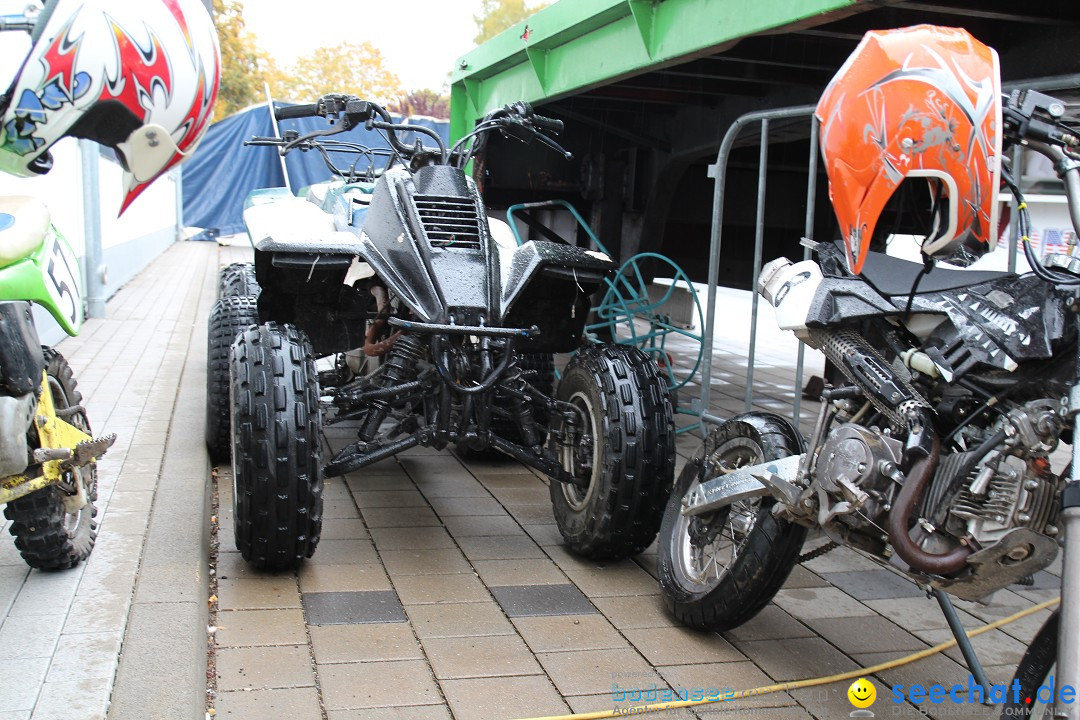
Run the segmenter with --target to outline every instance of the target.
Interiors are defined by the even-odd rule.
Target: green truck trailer
[[[1069,0],[1018,3],[1014,0],[949,0],[945,2],[858,0],[560,0],[460,58],[452,74],[451,135],[461,137],[487,110],[524,98],[567,124],[560,141],[576,155],[571,163],[542,148],[495,141],[484,166],[475,168],[487,201],[495,209],[522,202],[564,198],[580,209],[606,246],[623,257],[644,251],[660,252],[676,260],[696,280],[705,280],[713,188],[707,170],[730,123],[745,112],[813,103],[866,30],[926,23],[962,26],[1000,52],[1004,83],[1032,84],[1070,100],[1080,98],[1080,3]],[[809,127],[805,119],[771,126],[765,256],[802,252],[797,244],[803,232]],[[748,286],[751,262],[753,234],[757,188],[758,136],[751,130],[739,139],[729,164],[721,284]],[[825,182],[818,182],[816,238],[833,233]],[[572,223],[554,213],[547,221],[572,233]]]

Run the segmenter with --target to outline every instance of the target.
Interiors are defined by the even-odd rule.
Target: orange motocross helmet
[[[965,265],[995,247],[1002,130],[1001,91],[997,53],[961,29],[921,25],[904,29],[868,32],[825,90],[815,110],[821,125],[820,143],[829,181],[830,198],[839,222],[850,271],[860,273],[876,225],[887,202],[905,178],[927,178],[935,209],[934,228],[921,246],[924,255]]]

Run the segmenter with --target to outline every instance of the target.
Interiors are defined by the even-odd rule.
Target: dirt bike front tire
[[[1024,655],[1008,687],[1007,698],[1002,708],[1001,719],[1029,718],[1043,720],[1052,719],[1053,706],[1047,702],[1047,691],[1040,692],[1040,688],[1044,687],[1048,689],[1054,686],[1050,676],[1055,674],[1059,629],[1059,612],[1055,611],[1046,621],[1035,636]],[[1012,689],[1017,681],[1020,689],[1018,698],[1014,696]],[[1054,687],[1055,694],[1058,688]]]
[[[801,453],[801,440],[784,419],[768,413],[754,413],[736,417],[713,430],[705,447],[711,448],[706,460],[704,447],[683,469],[668,502],[661,525],[658,552],[658,576],[667,605],[676,619],[693,628],[721,631],[744,624],[771,601],[796,563],[807,529],[773,517],[771,510],[775,501],[766,497],[752,498],[707,515],[685,516],[681,513],[683,498],[709,475]]]

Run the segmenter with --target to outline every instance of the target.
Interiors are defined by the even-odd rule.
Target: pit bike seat
[[[921,264],[875,252],[869,252],[863,265],[861,277],[884,297],[906,296],[910,294],[916,279],[923,268]],[[919,295],[963,288],[1015,276],[1011,273],[998,271],[978,271],[954,269],[937,266],[920,279],[915,294]]]
[[[35,198],[24,196],[0,197],[0,268],[9,266],[30,254],[40,245],[50,226],[51,216],[46,206]]]

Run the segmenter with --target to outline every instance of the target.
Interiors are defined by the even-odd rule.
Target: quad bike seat
[[[355,234],[338,230],[335,224],[333,215],[323,211],[320,207],[306,199],[282,193],[264,202],[252,203],[244,211],[244,221],[253,245],[258,251],[327,255],[356,256],[359,251],[359,240]]]
[[[0,197],[0,267],[5,267],[14,263],[30,254],[40,245],[50,226],[51,216],[46,206],[35,198],[24,196]]]
[[[860,275],[883,296],[890,297],[909,295],[917,277],[924,268],[921,264],[875,252],[868,252]],[[998,271],[978,271],[954,269],[937,266],[919,280],[916,295],[952,290],[998,280],[1015,275],[1010,273]]]

